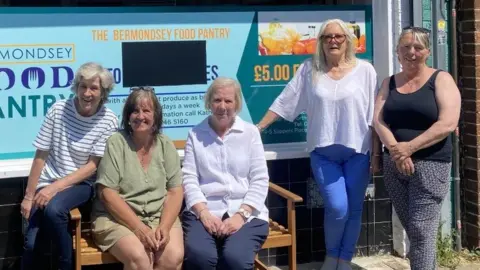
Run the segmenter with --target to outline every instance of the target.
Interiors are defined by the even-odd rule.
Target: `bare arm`
[[[81,167],[75,171],[64,177],[54,182],[54,185],[61,191],[69,187],[82,182],[86,180],[96,172],[98,165],[102,157],[90,156],[90,157],[86,164]]]
[[[183,200],[183,186],[179,186],[169,189],[167,192],[166,201],[165,199],[163,211],[161,216],[161,220],[159,226],[160,227],[170,230],[178,216],[179,212],[180,212]]]
[[[397,144],[397,142],[393,134],[387,125],[384,121],[383,116],[383,108],[386,101],[389,93],[388,84],[390,78],[386,78],[383,82],[380,90],[377,96],[375,104],[373,124],[376,132],[380,140],[385,146],[389,151],[393,146]]]
[[[437,77],[435,84],[435,95],[439,111],[438,121],[434,123],[431,127],[411,141],[410,144],[412,152],[414,152],[426,148],[439,142],[445,138],[456,129],[460,117],[461,99],[459,90],[450,74],[444,72],[440,72]]]
[[[192,210],[194,211],[198,218],[199,217],[200,217],[201,212],[204,210],[208,210],[207,207],[206,203],[202,202],[200,202],[192,206]]]
[[[372,155],[376,156],[381,155],[382,151],[382,144],[378,135],[375,130],[372,130]]]
[[[49,153],[48,151],[36,150],[34,160],[33,160],[30,172],[28,179],[27,186],[25,193],[25,198],[28,200],[33,200],[38,182],[40,176],[43,169],[45,165],[45,163]]]
[[[260,122],[257,125],[260,131],[266,128],[280,117],[284,118],[285,120],[293,122],[300,113],[306,110],[308,102],[307,101],[307,97],[305,93],[305,85],[304,81],[310,76],[309,72],[311,64],[306,61],[300,65],[294,76],[280,94],[275,100]]]
[[[268,110],[264,117],[262,119],[257,125],[257,126],[259,129],[261,131],[265,129],[278,119],[280,116],[274,112],[270,110]]]

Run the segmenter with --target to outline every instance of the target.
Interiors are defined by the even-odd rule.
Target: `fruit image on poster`
[[[312,54],[315,52],[317,44],[317,37],[322,24],[326,20],[320,21],[319,18],[325,19],[325,12],[319,11],[301,11],[297,12],[260,12],[258,16],[258,53],[263,56],[272,55],[297,55]],[[354,47],[357,54],[365,53],[367,46],[366,41],[367,39],[364,12],[359,12],[351,11],[349,12],[342,12],[342,16],[336,17],[346,22],[348,29],[353,36]]]

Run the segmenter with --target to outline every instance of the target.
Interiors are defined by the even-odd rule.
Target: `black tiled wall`
[[[271,181],[293,192],[302,197],[304,201],[297,204],[296,211],[297,233],[297,251],[298,263],[303,263],[323,260],[325,253],[323,222],[324,209],[311,174],[310,164],[308,158],[268,161],[270,177]],[[19,269],[23,247],[22,220],[20,213],[20,205],[27,178],[12,178],[10,179],[0,179],[0,270],[7,269]],[[374,176],[371,181],[375,188],[375,197],[365,200],[362,222],[362,230],[357,246],[357,256],[369,256],[381,253],[391,253],[392,245],[391,202],[385,189],[382,176]],[[283,225],[287,225],[286,201],[275,194],[270,193],[267,199],[267,204],[270,210],[270,218]],[[282,248],[262,250],[259,255],[262,261],[269,265],[288,265],[287,248]],[[38,269],[54,269],[55,265],[52,254],[52,246],[45,240],[44,253]],[[122,269],[118,264],[99,267],[88,267],[88,269]]]
[[[20,258],[23,248],[22,218],[20,212],[20,205],[23,195],[24,185],[27,179],[21,178],[12,178],[8,179],[0,179],[0,269],[20,269]]]

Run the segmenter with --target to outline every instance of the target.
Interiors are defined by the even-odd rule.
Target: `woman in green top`
[[[164,135],[159,132],[162,124],[162,109],[155,95],[154,89],[150,87],[135,87],[125,102],[122,117],[122,130],[111,136],[107,142],[105,154],[98,168],[97,189],[98,194],[93,211],[93,231],[95,242],[102,251],[108,251],[124,264],[124,269],[180,269],[183,261],[183,234],[178,216],[181,209],[183,199],[182,176],[179,156],[172,141]]]

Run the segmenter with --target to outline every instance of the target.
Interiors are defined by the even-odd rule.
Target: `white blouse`
[[[256,217],[268,222],[268,210],[265,204],[268,192],[269,182],[269,176],[262,142],[258,129],[253,125],[244,121],[238,115],[231,129],[221,138],[212,130],[208,123],[208,117],[189,132],[185,148],[185,155],[183,163],[183,183],[186,206],[185,210],[194,213],[191,209],[197,203],[206,203],[209,210],[212,214],[220,218],[226,213],[232,216],[237,212],[242,204],[246,204],[256,208],[249,220]]]
[[[312,61],[309,59],[301,64],[295,75],[269,109],[288,121],[294,121],[302,112],[306,112],[307,118],[307,147],[309,152],[318,147],[323,147],[335,144],[343,145],[356,150],[356,152],[365,154],[371,151],[372,142],[371,137],[371,129],[373,117],[375,99],[377,92],[377,75],[375,69],[369,62],[357,59],[357,65],[340,80],[334,80],[326,74],[319,74],[314,86],[312,82]]]

